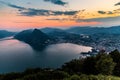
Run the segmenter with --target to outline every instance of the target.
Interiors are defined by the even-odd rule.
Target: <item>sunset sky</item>
[[[66,28],[74,26],[95,26],[100,27],[100,26],[104,27],[120,25],[120,0],[0,0],[0,29],[15,30],[19,30],[33,28],[53,27],[57,27]]]

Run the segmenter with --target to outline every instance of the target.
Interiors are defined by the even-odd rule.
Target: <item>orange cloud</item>
[[[17,16],[14,14],[15,15],[10,14],[6,14],[3,16],[1,16],[0,21],[0,28],[13,29],[20,29],[35,28],[50,27],[62,27],[77,26],[93,26],[101,24],[100,22],[90,21],[92,22],[77,22],[74,20],[68,20],[70,19],[66,20],[61,21],[63,20],[59,21],[55,20],[46,20],[47,17],[52,18],[53,16],[37,16],[33,17],[21,16]],[[60,16],[54,16],[55,17],[63,18],[67,18],[70,16],[66,16],[62,15]]]

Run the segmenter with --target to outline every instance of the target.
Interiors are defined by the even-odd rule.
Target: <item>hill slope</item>
[[[16,38],[17,39],[25,42],[32,46],[34,49],[38,50],[42,50],[53,41],[52,40],[52,39],[48,37],[50,36],[48,36],[44,33],[41,31],[37,29],[33,29],[35,30],[26,30],[21,32],[14,36],[14,38]]]

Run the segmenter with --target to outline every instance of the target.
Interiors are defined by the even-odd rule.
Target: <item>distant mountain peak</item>
[[[36,28],[34,29],[32,30],[34,31],[40,31],[40,30]]]
[[[33,29],[32,31],[30,30],[26,30],[19,33],[15,36],[13,36],[17,39],[25,42],[32,46],[33,48],[37,50],[41,50],[45,48],[49,43],[50,45],[50,41],[52,41],[51,37],[50,39],[49,36],[42,32],[41,30],[37,29]],[[48,41],[49,41],[49,42],[48,43]]]
[[[34,29],[32,32],[32,33],[37,34],[45,34],[42,32],[38,29]]]

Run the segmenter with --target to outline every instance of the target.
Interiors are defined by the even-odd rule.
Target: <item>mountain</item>
[[[12,36],[16,34],[16,32],[11,32],[4,30],[0,30],[0,38],[3,38]]]
[[[47,46],[51,44],[64,43],[73,43],[86,46],[90,46],[96,49],[101,49],[105,48],[108,51],[116,49],[120,50],[120,27],[118,26],[113,27],[106,28],[100,27],[102,28],[94,27],[76,27],[64,30],[61,29],[51,28],[36,29],[32,30],[25,30],[17,34],[15,37],[17,39],[25,42],[32,46],[34,49],[38,50],[42,50]]]
[[[100,33],[111,34],[120,34],[120,26],[114,26],[110,27],[106,27],[108,28],[102,27],[73,27],[65,30],[68,32],[74,33],[77,34],[88,34],[88,35]]]
[[[40,30],[44,30],[42,31],[44,32],[50,37],[54,38],[56,41],[54,42],[59,43],[74,43],[79,44],[83,43],[88,44],[89,41],[89,44],[92,40],[90,38],[89,39],[87,35],[82,35],[71,33],[61,29],[53,28],[44,28]]]
[[[21,32],[14,36],[14,38],[16,38],[17,39],[25,42],[32,46],[35,50],[42,50],[48,45],[52,43],[53,39],[51,39],[48,35],[37,29],[31,30],[32,29],[29,30],[25,30]]]
[[[53,28],[42,28],[41,31],[42,31],[51,37],[58,38],[62,38],[69,35],[69,33],[61,29]],[[70,32],[70,34],[71,34],[71,33]]]
[[[70,33],[79,34],[88,35],[91,39],[93,41],[89,42],[87,43],[89,43],[88,46],[90,46],[96,49],[104,49],[109,52],[110,51],[115,50],[113,49],[118,49],[120,52],[120,26],[114,26],[110,27],[73,27],[65,30]],[[83,45],[85,44],[84,42]]]
[[[87,45],[92,41],[91,38],[86,35],[82,35],[70,33],[60,29],[55,29],[51,28],[47,29],[49,28],[45,29],[45,28],[43,29],[37,29],[31,30],[33,29],[27,30],[25,30],[21,32],[14,36],[14,38],[19,39],[17,40],[23,41],[27,43],[32,46],[35,50],[42,50],[47,46],[51,44],[64,43],[69,43],[82,44]]]
[[[55,31],[58,32],[63,32],[64,30],[56,28],[47,28],[49,27],[40,29],[41,31],[48,34]]]

